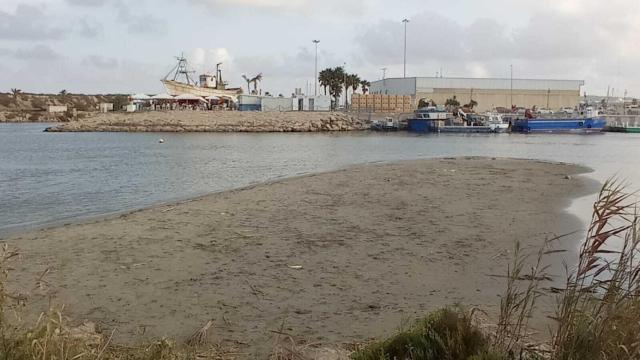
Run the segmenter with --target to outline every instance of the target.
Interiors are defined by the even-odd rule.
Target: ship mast
[[[192,70],[189,70],[187,60],[182,53],[181,55],[175,58],[179,61],[164,78],[164,80],[168,80],[173,73],[173,81],[176,81],[181,75],[185,75],[184,76],[188,85],[197,85],[197,82],[192,79],[189,74],[196,73]]]

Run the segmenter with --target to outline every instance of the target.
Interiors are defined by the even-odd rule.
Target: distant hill
[[[47,113],[48,106],[53,105],[57,106],[62,105],[66,105],[71,113],[73,108],[80,114],[85,113],[96,112],[100,103],[114,103],[116,108],[127,101],[127,95],[121,94],[88,95],[82,94],[71,94],[67,93],[59,94],[47,94],[19,93],[16,97],[11,93],[0,93],[0,122],[7,121],[27,122],[31,121],[35,122],[40,121],[67,121],[70,114],[57,114],[55,117]]]

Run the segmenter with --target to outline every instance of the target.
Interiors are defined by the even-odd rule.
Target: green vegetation
[[[353,360],[419,359],[424,360],[458,359],[465,360],[496,360],[505,358],[492,349],[488,337],[474,324],[473,315],[459,308],[439,310],[425,318],[418,321],[409,329],[381,342],[373,344],[352,355]]]
[[[15,103],[17,101],[19,97],[22,92],[22,90],[15,88],[11,88],[11,93],[13,97]]]
[[[460,106],[460,102],[457,99],[455,95],[454,94],[453,98],[450,98],[445,101],[445,106],[448,107],[458,107]]]
[[[335,68],[327,68],[319,72],[318,80],[326,96],[328,89],[330,97],[333,97],[333,108],[336,108],[338,104],[338,100],[342,94],[343,90],[346,90],[347,94],[350,88],[355,93],[359,87],[362,87],[363,94],[367,92],[370,85],[369,81],[360,79],[359,75],[346,73],[343,67],[340,66]]]

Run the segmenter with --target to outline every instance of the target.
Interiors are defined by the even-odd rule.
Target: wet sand
[[[111,218],[14,235],[4,240],[20,248],[23,257],[14,274],[22,288],[30,288],[43,269],[48,268],[49,295],[66,305],[67,314],[78,323],[87,318],[107,328],[117,327],[116,339],[129,342],[141,337],[168,336],[184,339],[209,319],[215,319],[211,340],[215,342],[238,342],[250,358],[262,357],[272,347],[272,330],[281,329],[305,339],[331,344],[363,340],[391,333],[403,322],[440,307],[457,303],[480,307],[495,316],[505,279],[491,275],[504,274],[516,239],[529,246],[540,246],[545,238],[581,228],[580,221],[563,211],[572,199],[594,191],[594,183],[576,175],[588,172],[587,168],[572,165],[508,159],[460,158],[363,165],[334,172],[298,177],[210,195],[176,204],[163,205]],[[33,295],[31,308],[46,307],[47,296]]]

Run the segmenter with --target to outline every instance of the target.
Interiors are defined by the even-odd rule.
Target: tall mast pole
[[[313,42],[315,45],[315,72],[314,91],[314,96],[317,96],[317,92],[318,88],[317,84],[318,82],[318,45],[320,41],[321,40],[313,40]]]
[[[510,96],[511,108],[513,111],[513,105],[514,107],[513,100],[513,65],[510,65]]]
[[[409,23],[409,20],[405,18],[401,21],[404,23],[404,66],[403,77],[406,78],[406,65],[407,45],[407,23]]]

